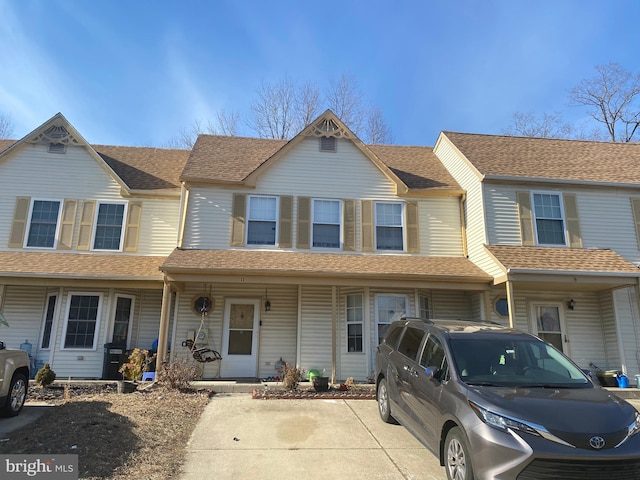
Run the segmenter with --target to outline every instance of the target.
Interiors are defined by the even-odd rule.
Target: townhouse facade
[[[9,324],[0,330],[3,341],[10,347],[29,349],[32,357],[32,371],[48,362],[60,378],[103,378],[105,366],[105,344],[117,344],[123,352],[136,346],[149,349],[157,338],[163,290],[163,278],[159,268],[175,245],[180,215],[180,188],[178,177],[187,158],[188,151],[90,145],[61,114],[57,114],[20,140],[0,142],[0,308]]]
[[[470,259],[493,277],[492,287],[486,294],[487,318],[539,335],[567,354],[584,369],[623,370],[629,376],[640,372],[640,322],[638,314],[638,280],[640,276],[640,145],[628,144],[512,137],[442,132],[434,148],[437,156],[466,192],[465,210],[467,239]]]
[[[340,380],[365,381],[372,374],[376,347],[389,322],[402,315],[424,318],[459,318],[493,321],[535,333],[565,352],[583,368],[621,369],[630,376],[639,373],[640,333],[638,282],[640,275],[640,150],[637,145],[522,138],[442,132],[434,147],[365,145],[329,110],[289,141],[200,135],[192,151],[90,145],[60,113],[18,141],[0,141],[0,309],[11,326],[0,331],[9,346],[31,345],[34,367],[48,362],[61,378],[105,378],[106,344],[158,350],[158,363],[185,359],[198,365],[202,379],[274,377],[284,362]]]

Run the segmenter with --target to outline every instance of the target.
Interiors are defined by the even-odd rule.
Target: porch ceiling
[[[256,250],[184,250],[176,249],[160,268],[178,282],[194,276],[211,276],[222,277],[239,276],[272,277],[282,279],[290,278],[296,281],[331,279],[333,281],[358,280],[391,282],[396,281],[427,282],[440,282],[464,288],[464,284],[473,284],[474,289],[488,288],[492,278],[464,257],[421,257],[408,255],[356,254],[334,254],[291,252]]]

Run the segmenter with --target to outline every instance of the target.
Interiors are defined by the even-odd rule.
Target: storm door
[[[257,377],[258,344],[260,313],[260,301],[249,299],[228,299],[225,303],[222,352],[221,371],[221,377]]]
[[[533,324],[534,328],[533,333],[554,346],[562,352],[568,355],[568,344],[564,324],[564,320],[562,317],[562,309],[560,304],[551,305],[533,304]]]

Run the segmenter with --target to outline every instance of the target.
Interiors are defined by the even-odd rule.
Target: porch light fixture
[[[570,299],[567,303],[567,306],[569,310],[574,310],[575,306],[576,303],[574,299]]]
[[[265,290],[265,297],[266,299],[264,304],[264,308],[265,312],[266,312],[270,311],[271,307],[271,304],[269,300],[268,299],[268,292],[266,288]]]

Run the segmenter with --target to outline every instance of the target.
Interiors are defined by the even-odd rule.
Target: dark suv
[[[441,460],[448,478],[458,480],[487,479],[513,479],[524,480],[546,478],[577,479],[640,479],[640,414],[628,403],[596,384],[572,361],[552,346],[533,335],[494,324],[466,321],[426,321],[418,319],[404,319],[392,323],[376,352],[376,390],[380,416],[385,422],[402,424]]]

